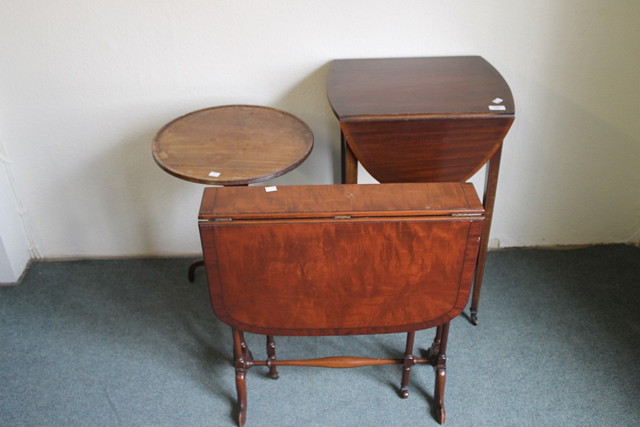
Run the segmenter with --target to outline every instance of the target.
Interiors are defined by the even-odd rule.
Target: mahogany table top
[[[244,185],[268,180],[279,176],[295,168],[307,158],[313,148],[313,134],[308,125],[298,118],[286,112],[269,107],[242,105],[230,105],[204,109],[189,113],[170,122],[161,129],[154,138],[152,149],[154,160],[165,171],[179,178],[193,182],[214,185]]]
[[[331,63],[327,84],[327,92],[330,103],[339,120],[376,118],[380,116],[411,117],[442,115],[446,116],[467,115],[514,115],[514,105],[512,95],[508,85],[496,69],[480,56],[456,56],[452,57],[350,59],[336,60]],[[497,98],[503,101],[494,103]]]
[[[273,192],[259,187],[206,188],[199,216],[199,226],[212,304],[215,312],[222,321],[242,331],[270,335],[315,336],[389,333],[413,331],[441,325],[455,317],[464,309],[469,296],[484,218],[483,209],[471,183],[406,183],[399,184],[280,186]]]

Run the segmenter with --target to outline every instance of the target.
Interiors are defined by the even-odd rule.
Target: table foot
[[[195,270],[199,267],[204,266],[204,260],[198,260],[191,264],[188,271],[188,278],[189,282],[193,283],[195,280]]]
[[[446,419],[446,412],[444,408],[445,407],[436,407],[435,411],[435,415],[436,421],[440,424],[444,424]]]
[[[408,398],[409,396],[409,392],[408,387],[401,387],[400,393],[400,397],[404,399]]]
[[[470,322],[475,326],[477,326],[479,323],[478,317],[476,312],[471,312],[470,317]]]

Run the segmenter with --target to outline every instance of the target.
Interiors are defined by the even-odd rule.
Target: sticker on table
[[[496,111],[501,111],[506,110],[506,107],[503,105],[490,105],[488,106],[489,110]]]
[[[495,104],[501,104],[503,101],[504,100],[498,97],[496,98],[492,101]]]
[[[216,178],[220,176],[222,174],[219,172],[213,171],[209,173],[209,176],[212,177]]]
[[[273,192],[277,191],[277,186],[267,186],[269,187],[265,187],[265,191],[268,192]]]

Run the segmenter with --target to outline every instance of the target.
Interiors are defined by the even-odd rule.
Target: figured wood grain
[[[209,284],[214,311],[222,321],[241,330],[268,335],[332,335],[401,332],[428,328],[450,320],[462,311],[469,297],[472,276],[465,274],[465,264],[474,265],[481,229],[481,220],[456,220],[452,221],[372,221],[352,223],[343,222],[243,224],[210,224],[201,226]],[[467,250],[468,243],[474,250]]]
[[[484,219],[483,211],[471,185],[458,183],[422,184],[343,185],[282,187],[271,193],[256,187],[206,188],[201,208],[199,225],[212,307],[218,317],[232,327],[239,425],[243,426],[247,416],[247,371],[254,366],[266,366],[274,379],[279,375],[277,366],[316,366],[330,368],[348,368],[376,365],[403,364],[400,395],[407,398],[411,367],[418,363],[429,363],[437,369],[434,405],[437,421],[445,421],[444,388],[446,376],[446,352],[449,321],[461,313],[469,298]],[[280,361],[276,356],[274,335],[313,336],[389,333],[408,332],[404,358],[381,358],[342,356]],[[414,331],[437,326],[436,336],[426,358],[413,356]],[[245,331],[267,335],[267,359],[255,360],[244,338]]]
[[[225,213],[231,215],[232,221],[201,221],[199,225],[213,309],[221,320],[240,330],[269,335],[332,335],[398,332],[423,329],[447,322],[462,311],[468,300],[484,217],[478,200],[470,201],[470,184],[433,184],[345,185],[291,187],[292,193],[281,193],[283,204],[272,204],[272,193],[256,192],[260,187],[206,189],[200,217],[210,219],[218,204],[230,203],[237,209],[242,209],[251,201],[255,218],[262,209],[263,217],[251,219],[237,219],[243,215],[227,207]],[[355,195],[340,200],[347,200],[363,214],[359,219],[335,215],[337,219],[299,215],[307,210],[315,212],[319,203],[333,204],[332,195],[344,194],[345,189],[354,191]],[[444,206],[417,209],[412,195],[423,201],[426,194],[444,202]],[[376,206],[383,206],[383,213],[374,211]],[[299,199],[291,196],[304,193]]]

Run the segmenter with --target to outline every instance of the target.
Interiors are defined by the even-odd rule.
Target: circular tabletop
[[[282,175],[298,166],[307,158],[313,148],[313,133],[306,123],[289,113],[269,107],[242,105],[229,105],[198,110],[178,118],[165,125],[155,136],[152,147],[154,160],[165,171],[179,178],[192,182],[215,185],[246,185],[271,179]]]

